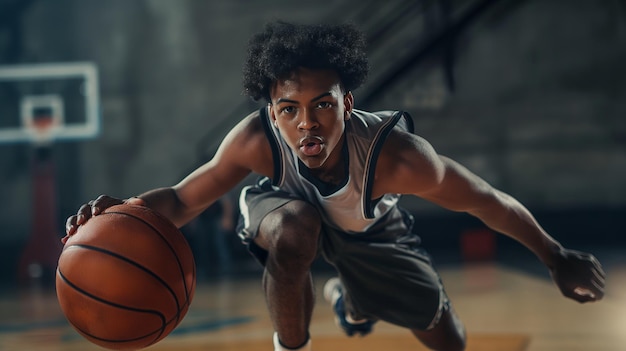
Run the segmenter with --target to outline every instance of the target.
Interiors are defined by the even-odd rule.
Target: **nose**
[[[302,130],[309,130],[316,129],[319,125],[319,124],[316,117],[314,113],[307,109],[303,109],[301,112],[299,121],[298,128]]]

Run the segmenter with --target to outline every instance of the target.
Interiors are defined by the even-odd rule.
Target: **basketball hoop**
[[[97,66],[89,62],[76,62],[74,63],[50,63],[0,66],[0,94],[3,98],[0,128],[0,148],[3,144],[22,143],[31,143],[33,152],[31,172],[32,178],[32,204],[31,213],[33,218],[31,232],[18,264],[17,275],[21,284],[29,283],[34,280],[49,281],[45,279],[54,276],[62,246],[59,240],[56,214],[59,201],[56,194],[57,183],[54,155],[52,148],[53,144],[59,141],[75,141],[91,139],[97,137],[100,131],[100,107]]]
[[[56,132],[61,125],[64,118],[63,103],[60,97],[56,95],[31,95],[23,97],[22,104],[22,121],[26,130],[30,135],[31,142],[38,146],[47,146],[54,140]]]
[[[46,145],[51,143],[54,138],[54,130],[57,125],[54,120],[51,116],[47,116],[43,117],[39,117],[33,120],[33,123],[29,127],[33,135],[32,138],[33,143],[37,145]]]
[[[72,141],[91,139],[97,137],[100,132],[100,109],[97,66],[89,62],[77,62],[73,63],[47,63],[41,64],[0,66],[0,93],[11,91],[10,98],[2,99],[2,113],[19,114],[6,118],[2,114],[0,126],[0,145],[14,143],[49,144],[67,140]]]

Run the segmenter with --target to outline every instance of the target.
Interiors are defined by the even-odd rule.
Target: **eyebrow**
[[[285,103],[292,103],[296,104],[299,102],[297,101],[285,98],[279,98],[276,102],[276,104]],[[314,102],[328,96],[332,96],[331,92],[327,92],[311,99],[311,102]]]

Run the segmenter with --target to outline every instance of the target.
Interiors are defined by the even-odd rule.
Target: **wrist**
[[[563,256],[564,248],[560,243],[551,241],[553,242],[547,243],[546,248],[542,254],[540,255],[540,259],[549,269],[553,269],[557,264],[558,260]]]

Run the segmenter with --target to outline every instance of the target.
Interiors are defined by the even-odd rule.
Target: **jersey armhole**
[[[259,117],[265,133],[271,148],[273,161],[273,170],[272,185],[277,186],[282,183],[283,172],[282,171],[282,156],[280,150],[279,142],[275,133],[274,132],[270,123],[270,119],[267,111],[268,107],[262,107],[260,110]]]
[[[377,160],[380,154],[385,141],[393,128],[396,126],[401,117],[404,117],[408,128],[413,133],[413,124],[410,116],[402,111],[396,111],[380,129],[377,134],[368,153],[369,157],[368,156],[369,161],[366,163],[363,200],[363,204],[364,218],[371,219],[375,218],[374,211],[375,204],[381,199],[379,198],[375,202],[371,199],[375,175]]]

